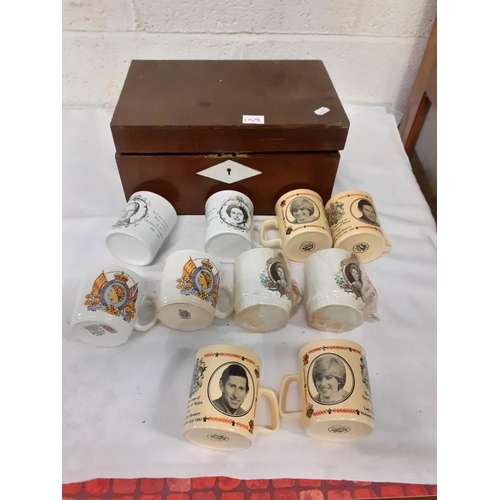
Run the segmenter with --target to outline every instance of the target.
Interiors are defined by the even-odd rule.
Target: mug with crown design
[[[157,318],[166,326],[175,330],[190,331],[196,331],[208,327],[215,317],[221,319],[225,318],[231,315],[233,311],[233,288],[229,285],[221,283],[221,265],[217,259],[205,252],[194,250],[181,250],[172,253],[167,257],[160,283],[160,289],[157,304]],[[219,294],[221,290],[229,296],[229,305],[226,311],[221,311],[218,306]]]
[[[140,307],[146,302],[150,302],[151,306],[156,306],[156,300],[153,296],[144,294],[144,280],[135,273],[123,267],[114,265],[108,265],[90,270],[82,283],[74,309],[72,320],[72,332],[75,337],[89,344],[106,347],[118,346],[126,342],[134,329],[140,331],[146,331],[155,325],[157,321],[156,317],[144,324],[138,317]]]

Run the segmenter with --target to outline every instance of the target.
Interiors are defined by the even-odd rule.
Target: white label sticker
[[[314,111],[314,113],[320,116],[321,116],[329,112],[330,110],[330,109],[326,107],[322,107]]]
[[[246,124],[264,124],[264,116],[258,115],[243,115],[243,123]]]

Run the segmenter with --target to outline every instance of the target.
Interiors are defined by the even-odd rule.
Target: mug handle
[[[260,239],[262,247],[282,247],[282,242],[280,237],[275,239],[269,240],[264,239],[264,235],[267,227],[273,227],[278,229],[278,222],[276,218],[272,219],[265,220],[262,224],[260,231]]]
[[[385,243],[385,247],[383,251],[383,253],[386,253],[390,251],[392,247],[392,246],[384,230],[380,231],[382,232],[384,239]]]
[[[227,311],[221,311],[218,307],[218,303],[215,309],[215,317],[219,319],[224,319],[231,315],[233,313],[234,309],[234,297],[233,288],[230,286],[226,284],[222,284],[221,286],[220,284],[220,290],[224,290],[227,294],[229,296],[230,302],[230,306]]]
[[[276,394],[272,390],[265,388],[259,388],[258,395],[258,399],[262,396],[266,397],[269,401],[271,414],[271,427],[263,426],[255,426],[254,430],[255,434],[264,434],[268,435],[276,433],[279,429],[279,411],[278,400]]]
[[[262,247],[261,237],[260,233],[262,224],[258,224],[256,222],[253,227],[254,238],[253,239],[253,248],[258,248]],[[258,236],[258,240],[257,242],[257,238]]]
[[[292,306],[290,311],[290,315],[293,315],[298,312],[302,303],[303,299],[303,295],[300,287],[296,280],[292,279],[292,285],[291,287],[292,291],[291,296],[292,294],[292,301],[291,299]]]
[[[299,375],[287,375],[283,380],[280,391],[279,400],[279,410],[281,417],[285,418],[294,417],[300,417],[303,411],[292,411],[290,412],[286,411],[286,394],[288,393],[288,389],[291,383],[294,382],[300,383],[299,379]]]
[[[145,331],[149,329],[155,325],[158,320],[158,318],[156,314],[153,320],[146,324],[141,324],[139,318],[134,328],[139,331]],[[146,300],[149,300],[154,306],[156,311],[156,300],[153,296],[149,295],[145,295],[147,296],[144,296],[138,309],[137,308],[137,312],[142,305],[143,305]]]

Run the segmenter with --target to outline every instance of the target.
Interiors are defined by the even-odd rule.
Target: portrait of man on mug
[[[222,394],[219,398],[212,400],[212,404],[221,412],[227,415],[234,416],[241,416],[246,414],[249,409],[244,409],[241,407],[250,389],[247,372],[243,366],[239,364],[229,364],[224,370],[219,381],[219,388]]]
[[[368,200],[364,199],[360,199],[357,203],[357,208],[361,214],[361,216],[355,218],[358,220],[375,226],[380,227],[380,225],[377,221],[377,215],[373,206]]]

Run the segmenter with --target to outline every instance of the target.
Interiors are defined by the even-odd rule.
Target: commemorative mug
[[[106,246],[114,256],[131,265],[144,266],[152,262],[177,221],[177,214],[173,206],[164,198],[154,193],[146,191],[140,191],[133,194],[120,215],[118,220],[111,228],[106,237]]]
[[[255,248],[238,255],[234,265],[234,298],[235,320],[240,327],[253,332],[265,333],[281,329],[287,324],[291,316],[297,312],[302,301],[302,293],[296,281],[291,278],[288,264],[284,255],[278,250],[266,248]]]
[[[185,331],[193,331],[200,330],[209,326],[215,317],[221,319],[228,317],[233,311],[233,290],[231,286],[221,283],[221,266],[218,260],[205,252],[194,250],[181,250],[171,253],[166,259],[160,285],[159,295],[157,301],[157,315],[159,320],[169,328]],[[229,297],[230,305],[226,311],[221,311],[218,306],[219,294],[222,289]]]
[[[215,193],[208,198],[205,205],[206,238],[204,248],[206,252],[218,258],[221,262],[232,263],[238,255],[254,246],[253,240],[254,236],[253,217],[254,208],[251,199],[239,191],[223,190]]]
[[[333,247],[345,249],[356,253],[362,262],[368,262],[377,258],[382,254],[390,251],[391,245],[379,222],[372,197],[366,192],[358,190],[349,190],[337,194],[328,201],[325,208],[328,221],[333,239]]]
[[[357,254],[343,249],[333,248],[320,251],[312,255],[304,263],[304,299],[309,325],[319,330],[338,333],[350,331],[358,327],[365,321],[379,321],[377,310],[378,294],[367,274]]]
[[[75,337],[85,342],[98,346],[111,347],[121,345],[128,340],[133,330],[145,331],[154,326],[157,321],[156,316],[148,323],[141,322],[138,317],[138,313],[143,303],[148,301],[155,307],[157,302],[154,297],[144,294],[144,281],[137,274],[123,267],[112,265],[108,265],[90,271],[82,283],[74,309],[72,319],[72,332]]]
[[[183,431],[184,436],[189,442],[202,446],[224,451],[245,449],[251,446],[257,434],[269,435],[277,432],[279,428],[279,413],[277,395],[270,389],[259,387],[262,367],[262,360],[252,351],[234,345],[210,345],[199,350],[197,354],[192,378]],[[261,396],[266,397],[269,403],[271,422],[269,426],[256,426],[257,405]]]
[[[261,243],[263,247],[281,247],[284,253],[291,261],[304,262],[308,256],[319,250],[332,247],[332,238],[325,212],[322,198],[316,192],[306,189],[297,189],[289,192],[280,197],[276,203],[275,208],[276,218],[264,221],[261,227],[260,234]],[[265,240],[265,233],[268,228],[278,229],[279,237],[275,239]]]
[[[327,441],[353,441],[369,435],[374,429],[374,417],[366,357],[363,347],[353,341],[340,340],[321,340],[305,345],[301,350],[299,356],[299,375],[287,375],[282,382],[279,399],[280,415],[284,418],[300,418],[305,433],[315,439]],[[294,382],[299,384],[301,407],[300,411],[286,411],[286,399],[290,384]]]

